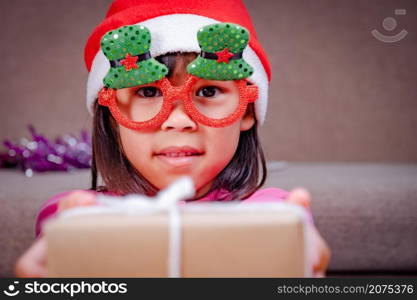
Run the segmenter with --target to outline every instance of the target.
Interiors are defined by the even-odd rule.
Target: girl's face
[[[248,113],[230,126],[218,128],[209,127],[196,122],[184,109],[183,101],[179,99],[175,102],[172,112],[159,128],[146,130],[134,130],[118,125],[121,140],[124,152],[131,163],[149,182],[159,189],[164,188],[183,175],[190,175],[194,181],[197,192],[195,196],[199,197],[209,190],[214,179],[227,165],[231,160],[237,148],[241,131],[249,130],[255,123],[253,114]],[[221,85],[221,89],[206,88],[214,81],[206,80],[200,80],[194,89],[198,93],[208,93],[213,96],[226,97],[236,97],[231,99],[238,99],[239,93],[233,81],[215,81],[217,86]],[[117,90],[117,97],[119,102],[128,102],[131,97],[153,96],[152,92],[139,87],[133,87]],[[185,64],[176,64],[171,76],[169,79],[172,85],[178,86],[183,84],[186,73]],[[185,156],[175,156],[182,152]]]

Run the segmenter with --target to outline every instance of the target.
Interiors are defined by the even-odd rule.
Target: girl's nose
[[[197,129],[197,124],[187,113],[185,109],[184,104],[182,100],[176,100],[174,104],[173,108],[167,119],[162,123],[161,128],[163,130],[169,130],[176,129],[181,131],[186,130],[193,131]]]

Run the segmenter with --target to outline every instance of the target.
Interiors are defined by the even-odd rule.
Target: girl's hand
[[[37,239],[25,253],[20,257],[16,263],[15,268],[15,273],[16,277],[47,277],[46,262],[46,239],[42,236]]]
[[[58,212],[62,212],[64,210],[80,206],[86,206],[93,205],[97,204],[96,197],[95,195],[89,192],[80,190],[79,191],[75,191],[71,193],[64,198],[59,201],[58,208]]]
[[[18,260],[15,265],[15,273],[16,277],[47,277],[46,259],[47,251],[46,242],[45,237],[41,236],[30,247]],[[74,191],[59,201],[58,208],[58,212],[62,212],[64,210],[78,206],[96,205],[96,199],[94,194],[84,191]]]
[[[327,267],[330,259],[331,253],[330,249],[314,225],[309,225],[307,230],[308,230],[311,237],[311,243],[313,244],[308,246],[312,248],[313,272],[314,277],[324,277],[326,272]],[[297,188],[292,190],[290,194],[287,199],[289,202],[300,205],[309,210],[310,210],[311,197],[309,192],[303,188]]]

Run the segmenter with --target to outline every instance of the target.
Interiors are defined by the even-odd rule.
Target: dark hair
[[[92,190],[101,191],[109,191],[123,195],[135,193],[154,196],[159,190],[139,173],[126,157],[122,145],[117,124],[107,107],[98,105],[97,100],[94,105],[93,132],[93,142],[92,173]],[[217,199],[226,200],[246,199],[261,187],[266,180],[267,172],[264,154],[257,134],[257,122],[255,117],[255,123],[249,130],[241,131],[237,150],[228,165],[217,175],[208,191],[198,199],[203,197],[215,190],[225,189],[230,192]],[[167,66],[169,70],[167,77],[173,76],[174,70],[180,62],[185,66],[195,58],[196,53],[180,53],[176,52],[157,57],[156,59]],[[250,102],[246,113],[254,114],[254,105]],[[98,186],[98,174],[101,175],[104,186]]]

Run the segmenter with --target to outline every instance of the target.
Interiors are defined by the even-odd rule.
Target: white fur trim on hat
[[[217,20],[193,14],[171,14],[157,17],[138,23],[145,26],[150,30],[152,39],[150,50],[152,57],[163,55],[169,52],[195,52],[199,53],[201,50],[198,44],[197,35],[197,31],[203,26],[215,23],[220,23]],[[263,125],[267,108],[268,92],[268,78],[265,70],[260,60],[254,51],[248,45],[243,52],[243,57],[254,69],[254,74],[247,79],[259,87],[259,98],[255,103],[255,112],[258,123]],[[110,68],[110,64],[101,49],[94,58],[92,64],[87,83],[87,108],[91,115],[93,114],[93,106],[99,92],[103,86],[103,80]]]

